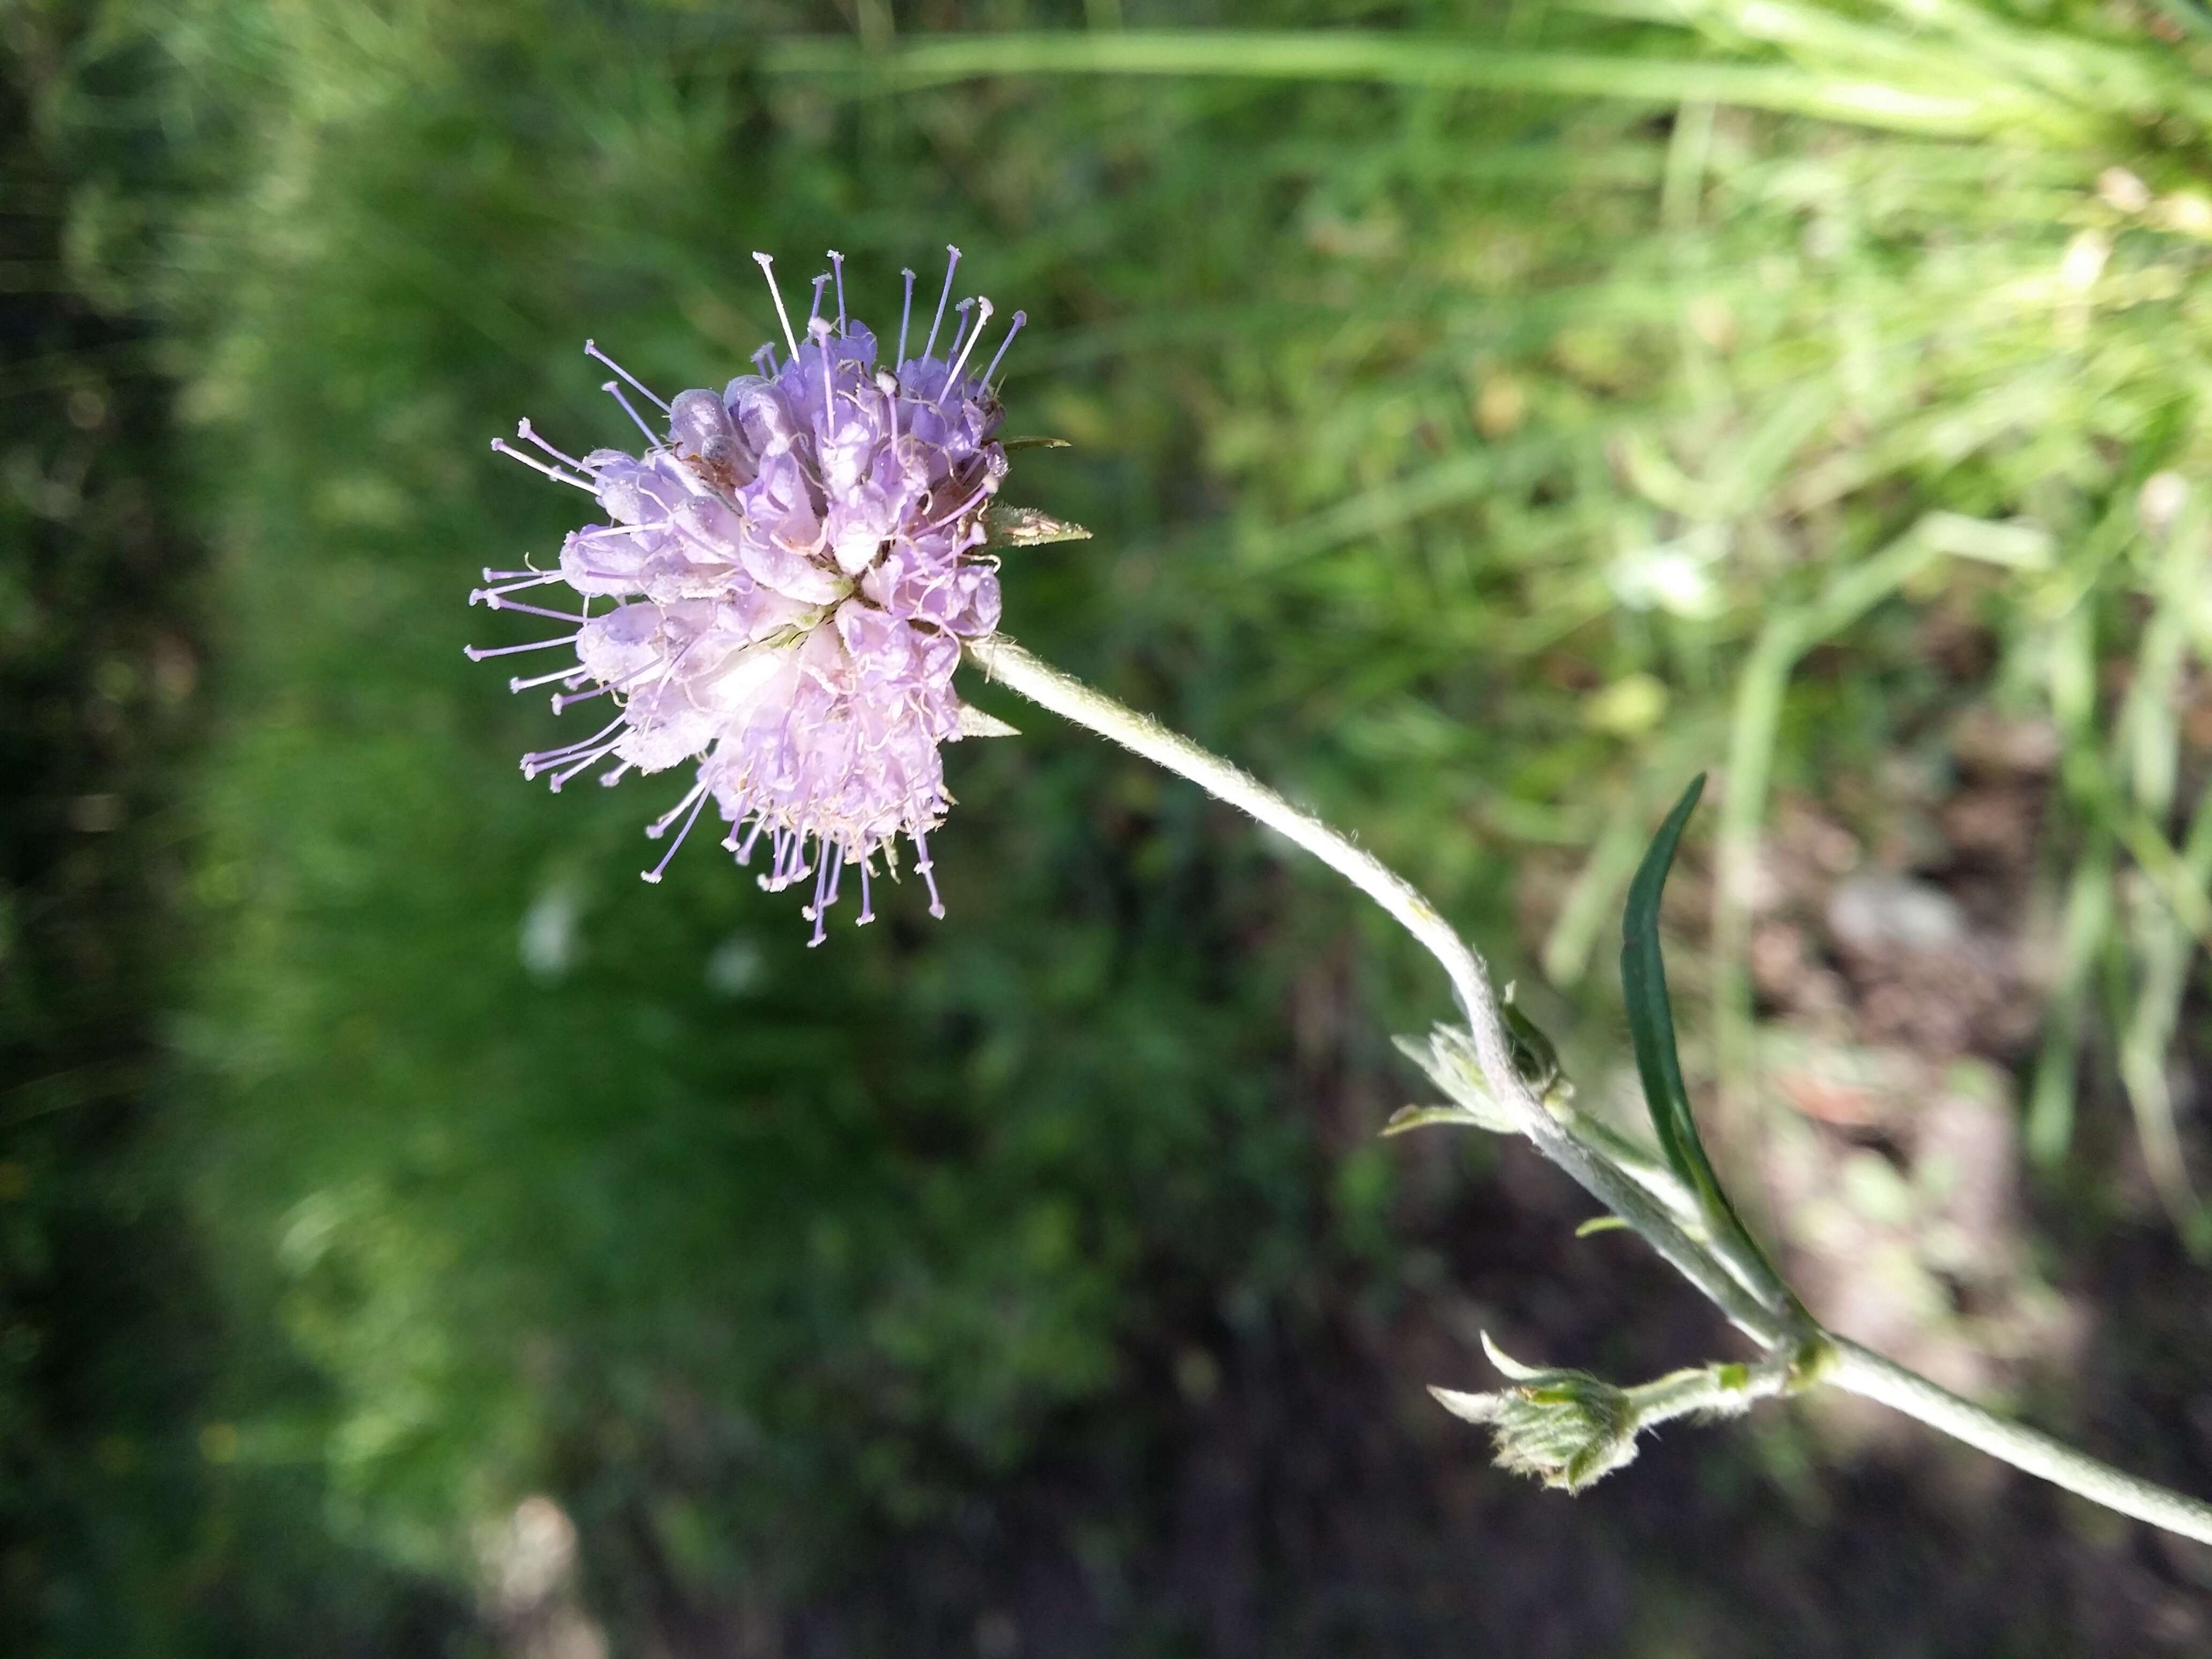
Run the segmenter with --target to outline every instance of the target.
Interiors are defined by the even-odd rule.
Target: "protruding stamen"
[[[896,353],[893,361],[895,368],[906,361],[906,349],[916,274],[912,269],[902,269],[902,272],[904,281],[904,300]]]
[[[670,413],[670,405],[659,398],[635,376],[596,347],[595,342],[587,339],[585,348],[586,354],[602,362],[651,402],[665,414]]]
[[[603,684],[589,691],[577,691],[557,694],[550,700],[552,712],[556,716],[565,712],[567,708],[610,694],[615,688],[611,684]]]
[[[561,451],[546,441],[536,430],[532,422],[526,418],[518,422],[517,435],[578,472],[588,476],[593,471],[586,463]]]
[[[970,319],[969,314],[975,303],[974,297],[964,299],[955,306],[955,310],[958,319],[955,335],[948,346],[947,357],[951,358],[958,353]]]
[[[511,677],[509,683],[510,693],[516,693],[540,687],[558,681],[574,680],[584,672],[580,665],[570,665],[533,678]]]
[[[876,919],[872,906],[869,866],[863,859],[859,862],[862,895],[862,907],[855,926],[866,926]]]
[[[933,918],[942,919],[946,914],[933,878],[933,863],[929,855],[925,834],[918,830],[908,831],[917,850],[916,871],[922,876],[930,895],[929,910]]]
[[[527,778],[574,757],[580,751],[613,736],[625,722],[619,717],[599,732],[574,743],[544,751],[535,751],[523,756],[521,763],[524,774]]]
[[[473,661],[480,661],[491,658],[519,653],[562,645],[573,645],[580,637],[579,633],[551,639],[504,647],[487,648],[467,646],[464,647],[465,655]]]
[[[723,844],[734,853],[736,862],[741,866],[748,865],[753,848],[765,827],[765,819],[756,815],[741,845],[737,842],[738,825],[733,824],[731,835]]]
[[[776,372],[776,368],[772,343],[764,343],[753,356],[750,361],[761,373],[763,379],[773,379]]]
[[[622,722],[618,720],[597,735],[562,750],[524,757],[520,770],[527,780],[560,766],[570,769],[553,777],[550,787],[556,793],[569,779],[614,750],[622,739],[608,736],[619,729]]]
[[[981,335],[994,309],[989,298],[979,298],[976,302],[977,308],[975,328],[968,337],[966,347],[959,355],[948,373],[946,386],[948,389],[958,381],[962,369]]]
[[[479,589],[471,592],[469,601],[471,605],[482,601],[491,610],[514,611],[553,620],[580,623],[588,620],[586,617],[559,611],[514,600],[490,590]]]
[[[927,359],[933,349],[933,345],[952,287],[954,274],[961,255],[957,247],[948,244],[949,258],[944,287],[928,338],[925,344],[923,357]]]
[[[697,798],[691,805],[690,814],[675,839],[659,861],[650,872],[641,872],[642,878],[649,883],[657,884],[661,880],[663,873],[689,835],[706,802],[707,797],[704,783],[696,787],[694,793]]]
[[[611,752],[617,745],[613,743],[609,743],[580,758],[575,763],[555,776],[549,782],[549,793],[559,793],[566,784]]]
[[[836,859],[825,854],[817,866],[814,901],[802,908],[802,916],[814,922],[814,932],[808,943],[811,949],[823,942],[826,935],[825,920],[827,905],[825,893],[830,871],[835,867]]]
[[[477,592],[502,595],[566,580],[561,573],[533,573],[496,583]],[[491,580],[495,573],[486,572],[487,581]]]
[[[830,274],[823,273],[812,279],[812,300],[809,315],[810,335],[812,331],[811,325],[818,318],[823,291],[831,281]]]
[[[617,784],[632,768],[634,763],[625,760],[607,773],[602,774],[598,781],[604,787],[611,787]]]
[[[773,274],[771,256],[756,251],[751,257],[763,270],[769,287],[793,357],[796,359],[799,349],[780,290]]]
[[[829,251],[828,256],[831,261],[835,277],[838,305],[836,328],[841,337],[847,334],[848,326],[844,286],[842,277],[842,253],[834,249]]]
[[[647,826],[644,832],[648,838],[658,840],[672,823],[705,794],[708,787],[704,780],[696,782],[669,811]]]
[[[516,460],[548,477],[579,489],[596,497],[597,492],[593,485],[586,480],[573,477],[516,449],[504,439],[496,438],[491,441],[490,447],[493,450]]]
[[[1026,313],[1018,309],[1012,317],[1009,329],[992,362],[983,374],[982,380],[987,389],[996,376],[1000,365],[1016,337],[1025,325]]]
[[[658,447],[662,441],[642,419],[622,392],[619,382],[611,381],[602,383],[601,389],[615,398],[647,441],[648,448]]]
[[[780,890],[811,872],[805,861],[806,833],[801,830],[791,830],[779,832],[780,839],[774,890]]]
[[[575,758],[575,755],[622,730],[622,720],[617,716],[589,737],[580,737],[574,744],[565,744],[550,750],[532,750],[522,758],[522,772],[527,775],[534,769],[544,773],[547,764]]]

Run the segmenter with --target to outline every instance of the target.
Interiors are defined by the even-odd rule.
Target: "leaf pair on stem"
[[[1660,902],[1684,828],[1700,799],[1706,779],[1697,775],[1655,835],[1630,886],[1624,915],[1621,976],[1638,1075],[1660,1150],[1691,1213],[1683,1216],[1746,1291],[1786,1322],[1796,1336],[1752,1366],[1728,1362],[1683,1371],[1626,1389],[1581,1372],[1529,1367],[1509,1358],[1485,1337],[1486,1351],[1512,1386],[1489,1395],[1431,1390],[1456,1415],[1492,1426],[1502,1466],[1575,1492],[1632,1460],[1642,1430],[1676,1417],[1735,1415],[1757,1400],[1802,1387],[1819,1370],[1826,1340],[1752,1237],[1726,1194],[1702,1143],[1683,1080],[1659,936]],[[1426,1067],[1455,1072],[1462,1100],[1467,1072],[1448,1033],[1439,1031],[1426,1054],[1407,1049]],[[1449,1108],[1413,1109],[1392,1121],[1391,1132],[1441,1120],[1481,1121],[1480,1113]],[[1508,1003],[1516,1047],[1548,1054],[1550,1044]]]

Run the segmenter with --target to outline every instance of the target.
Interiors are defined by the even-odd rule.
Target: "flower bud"
[[[1589,1374],[1571,1370],[1547,1370],[1521,1365],[1498,1350],[1486,1334],[1482,1341],[1492,1361],[1514,1385],[1494,1393],[1474,1394],[1431,1388],[1431,1394],[1455,1415],[1491,1427],[1498,1465],[1512,1472],[1536,1478],[1547,1486],[1576,1493],[1635,1459],[1639,1414],[1629,1392]]]

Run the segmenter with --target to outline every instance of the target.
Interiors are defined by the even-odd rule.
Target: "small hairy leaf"
[[[994,502],[983,511],[982,520],[991,546],[1029,547],[1090,538],[1092,533],[1085,527],[1054,518],[1036,509]]]
[[[1503,1401],[1498,1395],[1447,1389],[1435,1385],[1429,1385],[1428,1391],[1446,1410],[1470,1423],[1487,1424],[1495,1420]]]
[[[1491,1129],[1493,1126],[1457,1105],[1407,1105],[1395,1111],[1378,1133],[1384,1137],[1395,1136],[1414,1129],[1437,1125],[1454,1125],[1464,1127]]]
[[[958,732],[961,738],[1006,737],[1020,736],[1019,730],[1006,721],[971,705],[963,703],[958,706]]]
[[[1510,1380],[1517,1383],[1540,1382],[1562,1374],[1553,1368],[1528,1365],[1508,1356],[1492,1341],[1486,1329],[1478,1333],[1481,1346],[1493,1366]]]

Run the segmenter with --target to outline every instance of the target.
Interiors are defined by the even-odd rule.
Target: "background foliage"
[[[954,750],[942,926],[901,892],[884,925],[808,952],[797,915],[694,848],[657,890],[634,883],[652,787],[548,799],[510,770],[552,722],[459,648],[525,636],[459,603],[479,566],[553,548],[575,506],[483,447],[524,412],[563,443],[622,442],[584,337],[660,388],[720,382],[772,331],[753,248],[795,271],[834,241],[875,316],[949,239],[978,286],[1033,319],[1008,364],[1011,427],[1074,440],[1018,459],[1012,494],[1099,532],[1008,565],[1009,631],[1355,828],[1494,955],[1601,1097],[1626,1055],[1602,939],[1655,816],[1698,766],[1723,767],[1723,832],[1679,879],[1678,1000],[1702,1020],[1715,1136],[1834,1308],[2152,1474],[2212,1485],[2191,1118],[2212,818],[2193,815],[2212,744],[2204,549],[2212,36],[2191,6],[1292,4],[1154,19],[1121,8],[231,3],[12,11],[3,652],[9,708],[0,1513],[4,1627],[31,1652],[546,1650],[587,1611],[620,1651],[1525,1652],[2061,1653],[2201,1650],[2204,1563],[1978,1469],[1802,1414],[1672,1442],[1577,1505],[1504,1481],[1419,1389],[1480,1376],[1479,1328],[1518,1354],[1636,1373],[1710,1355],[1726,1339],[1617,1240],[1571,1241],[1578,1200],[1516,1152],[1373,1132],[1412,1085],[1384,1039],[1439,1013],[1441,988],[1350,898],[1182,787],[979,690],[1025,737]],[[579,1540],[574,1583],[524,1582],[516,1504],[548,1493]],[[1153,20],[1284,33],[1146,35]]]

